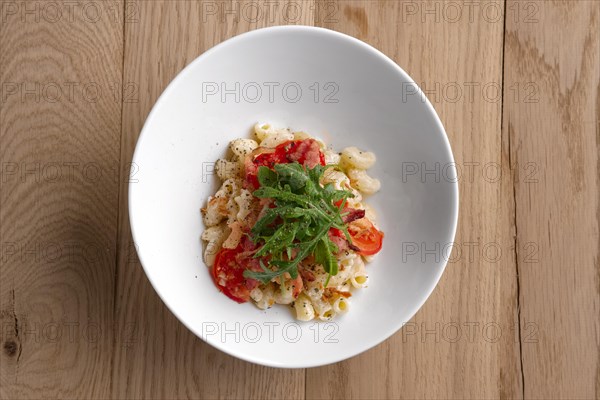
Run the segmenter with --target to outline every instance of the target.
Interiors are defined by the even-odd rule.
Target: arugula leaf
[[[298,221],[285,224],[280,226],[271,237],[267,239],[264,246],[257,252],[256,251],[255,257],[259,257],[264,255],[268,252],[272,253],[278,251],[291,247],[297,231],[299,225]]]
[[[266,210],[262,218],[256,222],[254,226],[251,230],[252,234],[256,235],[263,231],[269,225],[274,222],[277,217],[279,213],[276,209],[271,208]]]
[[[302,166],[298,163],[292,163],[290,164],[276,164],[274,167],[276,174],[284,181],[289,184],[292,191],[296,192],[304,187],[309,178],[306,173]]]
[[[260,185],[262,186],[276,188],[278,183],[277,173],[265,166],[261,166],[258,168],[257,177]]]
[[[254,226],[251,231],[252,240],[262,245],[253,257],[269,258],[269,268],[265,267],[262,258],[260,261],[263,271],[244,271],[244,276],[266,283],[288,272],[292,278],[297,277],[298,272],[297,265],[309,255],[314,255],[316,262],[322,265],[328,275],[326,286],[330,277],[339,273],[336,255],[338,248],[328,237],[329,230],[334,227],[343,231],[348,239],[349,235],[343,220],[342,211],[348,198],[353,197],[351,192],[337,189],[331,184],[322,186],[320,182],[324,173],[328,167],[320,165],[308,169],[296,162],[287,164],[275,164],[272,170],[267,167],[259,167],[258,178],[260,186],[253,194],[259,198],[269,198],[274,200],[274,208],[268,208]],[[334,205],[341,200],[341,205]]]
[[[320,186],[320,180],[322,176],[326,169],[327,168],[318,164],[313,168],[308,170],[308,175],[311,180],[316,186]]]
[[[314,255],[315,257],[315,261],[323,266],[324,270],[328,273],[328,277],[326,281],[325,286],[326,287],[328,283],[331,276],[336,275],[338,271],[338,267],[337,260],[334,255],[337,251],[337,246],[326,236],[322,236],[317,244]]]

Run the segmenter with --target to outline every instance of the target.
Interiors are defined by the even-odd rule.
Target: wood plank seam
[[[517,335],[519,342],[519,363],[521,383],[521,398],[525,400],[525,380],[523,364],[523,357],[522,346],[523,342],[521,324],[521,293],[519,273],[519,263],[517,213],[516,184],[514,177],[514,173],[512,158],[511,131],[508,128],[507,140],[508,146],[508,167],[511,172],[513,219],[514,233],[513,242],[516,278]],[[507,0],[504,0],[504,5],[502,37],[502,72],[501,70],[502,87],[500,119],[500,133],[503,134],[504,130],[504,105],[506,100],[505,95],[505,70],[506,60],[505,56],[506,46],[506,40]]]
[[[522,394],[522,399],[525,399],[525,380],[523,364],[523,355],[522,348],[523,342],[521,324],[521,288],[519,274],[519,252],[518,248],[519,244],[518,237],[516,189],[515,179],[511,179],[513,188],[512,192],[513,206],[513,217],[514,235],[513,240],[516,276],[516,286],[517,316],[517,333],[519,341],[519,358]],[[513,166],[512,159],[511,132],[510,126],[509,126],[507,138],[508,146],[509,166]],[[503,97],[503,103],[504,101],[504,95]]]
[[[113,299],[113,319],[117,312],[118,290],[119,262],[119,257],[121,249],[120,241],[121,235],[121,231],[118,227],[121,216],[121,193],[120,186],[117,189],[117,211],[115,243],[115,257],[114,278],[113,282],[114,286]],[[119,167],[118,182],[119,186],[123,183],[124,166],[120,165],[123,159],[123,144],[123,117],[125,97],[122,92],[120,97],[121,103],[121,107],[119,133]],[[126,30],[126,20],[127,0],[123,0],[122,37],[122,52],[121,87],[123,87],[125,78]],[[110,380],[109,385],[111,396],[114,392],[114,364],[116,356],[117,338],[120,329],[113,329],[113,342],[110,366]]]

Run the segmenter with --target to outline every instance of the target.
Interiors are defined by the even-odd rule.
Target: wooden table
[[[600,157],[600,1],[315,1],[103,1],[2,1],[0,25],[1,284],[1,398],[33,398],[240,398],[560,398],[600,398]],[[407,71],[427,93],[446,127],[460,174],[460,217],[455,248],[446,271],[432,296],[405,329],[372,350],[339,364],[307,370],[280,370],[249,364],[214,350],[187,330],[163,305],[140,268],[130,234],[127,207],[127,178],[135,142],[149,110],[166,85],[185,65],[217,43],[248,30],[279,24],[318,25],[350,34],[382,50]]]

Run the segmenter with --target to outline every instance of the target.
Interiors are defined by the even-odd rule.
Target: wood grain
[[[121,178],[118,275],[116,317],[121,325],[131,326],[136,332],[133,343],[123,346],[118,344],[115,348],[114,384],[112,394],[114,398],[258,398],[304,398],[304,370],[279,370],[250,364],[231,357],[209,346],[189,331],[167,310],[150,285],[140,265],[130,259],[131,239],[127,209],[127,176]],[[121,160],[124,165],[130,162],[137,137],[152,105],[165,87],[181,69],[204,51],[230,37],[254,28],[286,23],[283,13],[275,13],[272,20],[262,18],[252,22],[242,16],[234,21],[236,14],[228,15],[225,10],[235,10],[235,4],[223,2],[214,3],[178,2],[139,2],[140,24],[126,25],[125,68],[125,81],[136,82],[142,95],[139,102],[124,105]],[[298,23],[312,24],[312,2],[297,2],[303,12]],[[287,2],[276,2],[280,9]],[[207,9],[207,5],[217,5],[216,9]]]
[[[513,220],[510,192],[512,183],[501,137],[501,89],[496,95],[484,95],[483,87],[501,87],[503,19],[489,22],[477,13],[471,21],[466,15],[452,21],[442,15],[430,15],[426,12],[441,7],[443,2],[409,3],[358,1],[341,2],[340,22],[326,26],[352,35],[377,47],[403,67],[427,93],[446,128],[462,178],[460,182],[460,214],[455,250],[440,283],[425,305],[403,330],[376,348],[346,362],[307,371],[307,398],[515,398],[522,396],[518,343],[515,339],[516,307],[516,274],[513,245]],[[485,179],[483,173],[490,167],[502,172],[501,179]],[[492,248],[502,250],[500,258],[488,251]],[[457,96],[456,88],[464,92]],[[474,92],[468,92],[470,84]]]
[[[600,3],[592,1],[572,2],[536,2],[536,7],[530,10],[533,20],[509,18],[506,25],[505,108],[503,132],[510,140],[511,158],[521,166],[529,165],[526,176],[522,176],[515,184],[518,248],[537,249],[536,257],[528,262],[519,262],[521,326],[528,324],[540,334],[535,338],[522,337],[525,396],[529,398],[600,398],[600,263],[600,206],[598,197],[600,189]],[[520,99],[515,98],[515,89],[525,89]],[[518,7],[518,3],[510,1],[508,7]]]
[[[0,365],[0,396],[5,399],[28,398],[107,398],[110,394],[113,317],[113,302],[117,227],[119,150],[121,101],[118,96],[122,77],[122,4],[118,2],[95,3],[103,12],[99,16],[89,7],[85,15],[81,6],[73,6],[70,14],[61,14],[64,3],[56,3],[56,8],[44,9],[41,2],[3,2],[0,30],[0,79],[2,90],[0,102],[0,154],[2,170],[0,197],[0,242],[2,246],[2,263],[0,269],[0,319],[2,323]]]

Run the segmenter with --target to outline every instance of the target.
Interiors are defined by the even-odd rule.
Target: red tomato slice
[[[278,146],[276,151],[281,153],[281,156],[286,158],[290,162],[297,162],[312,168],[313,167],[318,164],[325,165],[324,155],[321,151],[319,143],[313,139],[307,139],[303,140],[297,140],[285,142]]]
[[[212,268],[212,276],[217,287],[228,297],[239,303],[243,303],[249,300],[249,290],[246,284],[246,279],[243,275],[244,270],[246,269],[245,265],[244,258],[240,261],[238,255],[241,251],[241,247],[234,249],[222,249],[217,253],[214,264]]]
[[[358,248],[360,253],[364,255],[371,255],[375,254],[381,250],[384,233],[375,228],[371,222],[366,218],[362,218],[348,224],[348,230],[352,239],[352,244]]]
[[[286,159],[276,152],[264,152],[257,155],[246,157],[244,165],[245,165],[246,182],[253,190],[259,187],[258,177],[257,179],[258,168],[261,166],[266,166],[272,169],[274,165],[278,163],[287,163]]]
[[[259,166],[266,166],[272,169],[275,164],[298,162],[311,168],[318,164],[325,165],[325,160],[323,152],[321,151],[319,143],[313,139],[307,139],[303,140],[293,140],[282,143],[275,147],[272,151],[261,149],[263,151],[258,154],[252,154],[246,157],[245,163],[246,184],[253,189],[259,188],[257,173]]]

